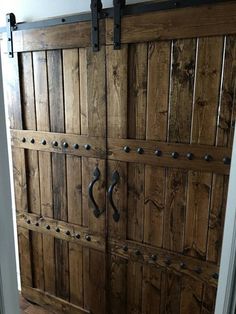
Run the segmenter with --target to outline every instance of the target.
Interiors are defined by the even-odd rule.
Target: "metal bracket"
[[[13,13],[10,13],[6,14],[6,22],[7,40],[8,54],[9,58],[13,58],[14,57],[13,52],[13,44],[12,31],[13,31],[16,24],[16,19],[14,14]]]
[[[99,21],[100,13],[102,9],[102,4],[101,0],[91,0],[91,4],[90,9],[91,7],[92,21],[92,31],[91,35],[92,37],[92,41],[93,51],[95,52],[99,51]]]
[[[113,0],[114,12],[114,39],[113,37],[114,43],[114,49],[117,50],[121,48],[121,18],[123,14],[123,10],[125,6],[125,0]]]

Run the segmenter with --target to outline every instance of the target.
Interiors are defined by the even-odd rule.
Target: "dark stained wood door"
[[[122,18],[122,50],[113,50],[112,41],[112,23],[108,22],[106,56],[107,67],[108,147],[108,183],[112,185],[112,177],[120,175],[113,191],[113,200],[121,217],[117,223],[113,218],[113,206],[109,203],[108,209],[109,293],[109,313],[175,314],[182,313],[187,314],[214,313],[215,302],[226,202],[229,169],[235,117],[235,85],[236,39],[235,35],[223,36],[222,32],[216,33],[217,24],[224,19],[223,12],[235,8],[235,4],[228,7],[221,6],[181,9],[175,11],[155,12]],[[203,20],[206,16],[212,18],[212,24],[205,27]]]
[[[105,243],[106,171],[105,166],[106,144],[105,49],[104,44],[98,53],[93,53],[90,44],[90,22],[77,25],[75,42],[67,42],[72,34],[68,25],[63,28],[64,42],[61,37],[61,28],[52,28],[45,32],[51,39],[47,45],[41,41],[41,30],[26,31],[25,40],[29,37],[30,47],[25,43],[11,60],[3,53],[3,71],[5,86],[5,98],[8,105],[11,133],[19,245],[22,291],[24,297],[60,313],[105,313]],[[101,213],[97,218],[93,212],[95,208],[88,191],[89,184],[91,188],[91,193]],[[32,37],[40,41],[38,46],[32,43]],[[77,38],[82,28],[83,36]],[[15,40],[15,48],[19,41]]]
[[[8,109],[10,121],[21,273],[23,296],[58,313],[187,314],[214,313],[219,268],[235,117],[236,43],[236,3],[232,1],[228,3],[127,16],[122,18],[121,50],[113,50],[113,18],[100,22],[100,52],[91,52],[91,22],[86,22],[13,32],[14,59],[8,57],[2,44],[2,52],[5,99]]]

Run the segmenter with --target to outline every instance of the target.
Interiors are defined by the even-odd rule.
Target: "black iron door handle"
[[[104,210],[100,210],[99,207],[96,202],[93,195],[93,188],[96,182],[99,180],[100,176],[100,172],[98,168],[99,167],[96,167],[93,174],[93,179],[90,183],[88,187],[89,198],[92,204],[94,209],[93,212],[95,217],[98,218],[100,216],[103,211]]]
[[[108,190],[108,198],[111,205],[114,211],[113,216],[114,221],[117,222],[118,222],[120,218],[120,214],[117,208],[114,203],[113,198],[113,192],[114,188],[117,184],[119,181],[120,177],[118,172],[116,170],[112,175],[112,182]]]

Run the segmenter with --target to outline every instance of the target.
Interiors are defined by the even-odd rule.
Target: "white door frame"
[[[14,233],[13,221],[12,204],[10,176],[9,162],[7,138],[6,122],[2,88],[1,63],[0,59],[0,132],[1,138],[0,161],[0,314],[19,314],[19,298],[17,285],[16,261],[15,256]]]
[[[226,212],[224,230],[223,242],[221,258],[219,280],[216,303],[215,314],[233,314],[235,309],[236,293],[235,289],[236,285],[236,134],[234,137],[231,166],[229,182],[228,195],[226,208]]]

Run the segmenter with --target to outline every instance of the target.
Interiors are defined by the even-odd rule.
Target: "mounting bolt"
[[[123,251],[127,252],[128,250],[128,246],[126,245],[123,246]]]
[[[124,146],[123,150],[127,153],[131,152],[130,151],[130,150],[129,146]]]
[[[78,149],[79,147],[79,145],[78,144],[74,144],[73,147],[74,149]]]
[[[32,138],[31,141],[32,144],[36,143],[35,142],[34,138]]]
[[[186,268],[186,264],[183,262],[181,262],[180,265],[181,268],[184,269]]]
[[[68,146],[69,146],[67,142],[64,142],[63,145],[64,148],[68,148]]]
[[[141,255],[141,252],[139,250],[135,250],[135,255],[137,256]]]
[[[54,141],[52,142],[53,146],[57,147],[58,146],[58,142],[56,141]]]
[[[48,230],[50,230],[50,225],[47,225],[46,228]]]
[[[158,149],[155,151],[155,155],[159,157],[162,155],[162,151]]]
[[[204,160],[208,162],[212,161],[213,159],[211,155],[207,154],[204,156]]]
[[[230,165],[231,161],[231,158],[229,157],[225,157],[224,156],[223,161],[225,165]]]
[[[57,226],[56,231],[57,232],[58,232],[59,234],[60,230]]]
[[[156,261],[157,259],[157,257],[154,253],[152,256],[151,254],[151,259],[152,261]]]
[[[211,276],[216,280],[218,280],[219,276],[219,274],[217,273],[215,273]]]
[[[172,152],[171,156],[173,157],[171,158],[177,159],[179,156],[180,155],[176,152]]]
[[[193,153],[189,152],[188,154],[187,152],[187,159],[189,160],[193,160],[194,156]]]
[[[143,154],[144,153],[144,149],[142,148],[138,148],[137,151],[138,154]]]
[[[24,143],[26,142],[26,138],[24,136],[22,139],[23,144]]]
[[[91,146],[89,144],[85,144],[84,147],[86,150],[90,150],[91,148]]]
[[[86,235],[85,238],[87,241],[91,241],[91,237],[88,235]]]
[[[41,142],[42,145],[46,145],[46,140],[44,138]]]
[[[76,234],[76,238],[79,239],[80,239],[80,234]]]
[[[69,230],[66,232],[67,237],[68,236],[72,235],[71,234]]]

